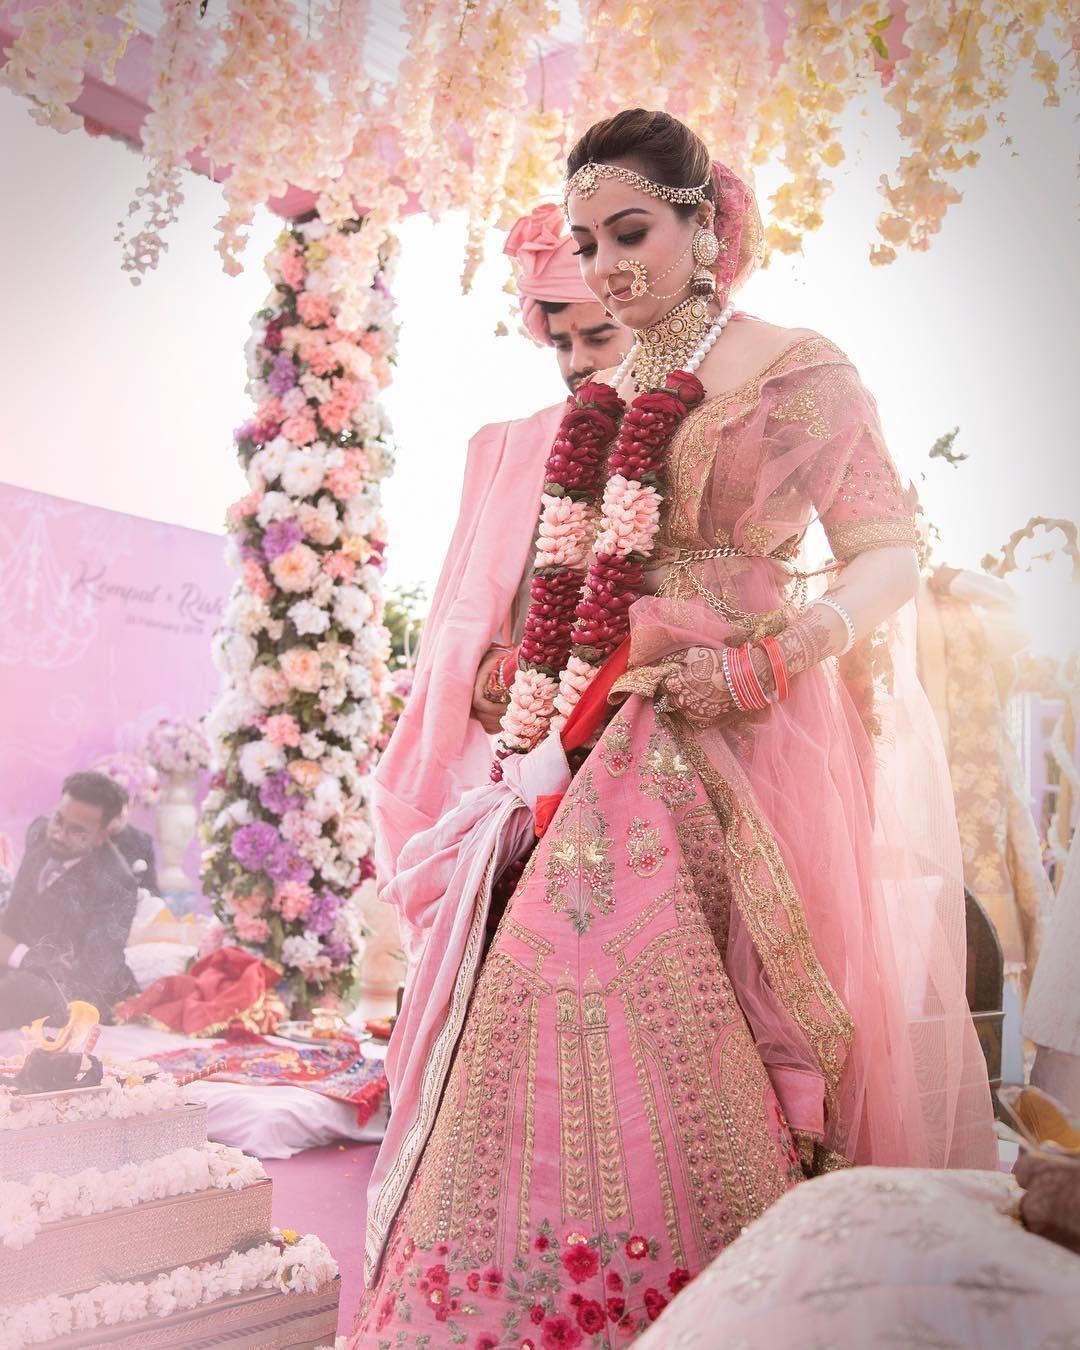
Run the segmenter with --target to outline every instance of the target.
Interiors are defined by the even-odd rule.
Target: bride
[[[370,1191],[366,1292],[354,1346],[605,1347],[631,1342],[722,1248],[802,1177],[853,1164],[993,1166],[995,1154],[986,1073],[965,1003],[961,867],[946,767],[899,637],[917,579],[912,511],[884,444],[874,403],[845,354],[815,331],[781,329],[734,311],[729,298],[757,264],[761,229],[751,191],[672,116],[632,109],[589,129],[568,158],[565,204],[586,284],[637,340],[619,371],[575,391],[548,460],[528,618],[497,751],[496,781],[406,846],[387,898],[397,904],[414,971],[388,1061],[394,1111]],[[820,521],[836,563],[815,581],[800,562],[804,535]]]

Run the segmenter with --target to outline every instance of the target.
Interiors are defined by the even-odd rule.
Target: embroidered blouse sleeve
[[[828,398],[821,399],[820,414],[828,425],[827,443],[809,475],[809,491],[835,557],[842,562],[875,548],[902,545],[916,546],[913,498],[905,490],[884,441],[875,401],[850,364],[832,372]]]

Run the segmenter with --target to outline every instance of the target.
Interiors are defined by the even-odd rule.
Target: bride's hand
[[[722,649],[702,646],[694,646],[675,653],[668,659],[678,667],[662,681],[665,702],[682,713],[695,727],[703,727],[723,718],[739,713],[724,676],[722,664]],[[767,694],[772,689],[772,677],[766,658],[759,662],[756,650],[752,656],[758,677]]]
[[[663,679],[664,704],[679,711],[695,726],[704,726],[731,714],[735,708],[723,674],[720,649],[701,646],[694,646],[675,653],[668,660],[676,664],[676,669]]]

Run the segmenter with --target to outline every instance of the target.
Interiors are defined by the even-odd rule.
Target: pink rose
[[[324,556],[322,563],[322,571],[333,578],[347,583],[352,580],[356,569],[356,562],[340,550]]]
[[[264,893],[257,889],[249,894],[230,894],[230,905],[235,914],[253,918],[258,917],[262,912],[266,898]]]
[[[330,303],[325,297],[316,295],[311,292],[304,292],[297,297],[297,310],[304,323],[309,327],[317,327],[328,324],[331,320],[332,314]]]
[[[255,515],[262,501],[263,493],[259,490],[254,490],[230,505],[227,511],[227,516],[230,523],[236,526],[240,525],[245,519]]]
[[[318,653],[309,648],[297,646],[287,649],[281,656],[280,661],[282,673],[290,687],[301,692],[312,693],[318,692],[322,683],[322,663]]]
[[[251,691],[256,700],[265,707],[270,707],[284,703],[289,694],[289,683],[281,671],[271,666],[261,665],[255,667],[250,674],[249,683]]]
[[[285,420],[281,426],[281,434],[295,445],[302,446],[309,444],[316,438],[317,430],[315,419],[311,409],[306,407]]]
[[[292,716],[287,714],[280,714],[268,718],[263,729],[265,738],[273,745],[279,747],[297,747],[300,741],[301,731],[300,726]]]
[[[286,882],[277,886],[271,906],[280,913],[287,923],[307,915],[313,895],[311,888],[306,884],[297,882]]]
[[[294,243],[281,256],[279,263],[279,268],[282,278],[288,286],[295,290],[299,289],[305,278],[306,272],[304,261],[298,246]]]
[[[241,913],[234,915],[233,928],[240,941],[257,945],[264,943],[270,935],[270,928],[267,922],[263,919]]]
[[[242,572],[245,587],[258,598],[265,601],[273,595],[273,588],[262,569],[254,559],[249,558],[244,561]]]
[[[324,486],[340,500],[347,500],[357,495],[362,487],[362,480],[360,475],[354,468],[344,465],[328,471],[324,480]]]

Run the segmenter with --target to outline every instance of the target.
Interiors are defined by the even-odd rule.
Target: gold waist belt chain
[[[670,570],[655,594],[660,597],[673,594],[673,598],[684,598],[687,591],[694,593],[719,615],[736,627],[747,630],[747,641],[759,641],[763,636],[780,632],[807,603],[809,579],[836,570],[836,563],[812,572],[802,572],[780,555],[750,553],[730,545],[710,549],[678,551],[670,563]],[[709,589],[692,570],[694,565],[705,561],[734,558],[767,560],[782,568],[793,591],[778,610],[764,612],[743,611]]]

